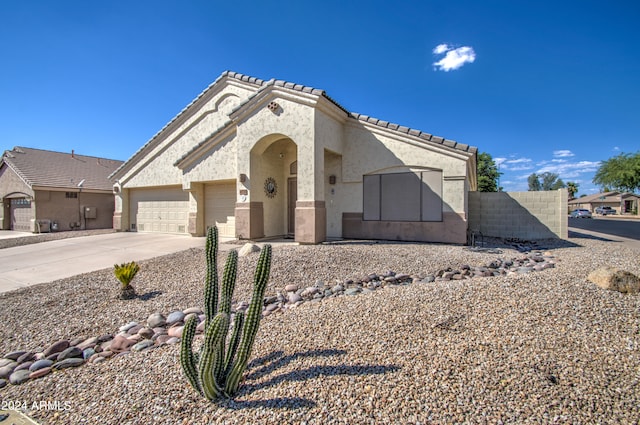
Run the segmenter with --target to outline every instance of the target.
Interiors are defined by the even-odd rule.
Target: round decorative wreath
[[[270,177],[269,177],[265,180],[264,187],[265,193],[267,197],[272,198],[274,198],[277,192],[277,184],[274,178]]]

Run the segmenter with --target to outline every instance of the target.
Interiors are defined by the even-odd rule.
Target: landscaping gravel
[[[590,238],[572,238],[566,241],[548,242],[539,250],[555,260],[555,268],[522,274],[454,280],[393,285],[354,296],[335,296],[273,313],[262,320],[244,382],[236,399],[210,403],[194,392],[178,365],[179,346],[169,345],[118,356],[99,363],[62,369],[18,385],[9,384],[0,389],[0,402],[27,407],[25,412],[43,424],[284,424],[571,423],[637,423],[640,413],[640,297],[601,289],[585,278],[591,270],[608,264],[640,275],[639,251]],[[144,322],[153,313],[165,314],[202,305],[205,263],[203,249],[193,249],[140,263],[141,269],[133,283],[140,298],[126,301],[117,299],[118,284],[111,269],[85,274],[0,295],[0,355],[17,350],[39,352],[58,340],[86,338],[111,333],[130,322]],[[310,246],[275,246],[268,295],[275,295],[287,285],[309,287],[321,281],[330,286],[373,273],[404,273],[420,278],[463,265],[486,265],[498,259],[518,258],[523,253],[501,244],[502,253],[474,252],[460,246],[437,244],[345,242]],[[249,300],[257,253],[240,258],[236,301]],[[220,269],[226,254],[221,252]]]

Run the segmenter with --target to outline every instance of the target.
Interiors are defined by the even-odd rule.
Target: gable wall
[[[444,211],[463,213],[466,211],[465,190],[468,178],[468,159],[464,157],[471,154],[462,153],[450,153],[443,149],[406,141],[385,134],[358,123],[351,123],[345,126],[345,140],[344,155],[342,163],[343,179],[345,186],[345,204],[352,208],[349,212],[362,212],[362,176],[366,174],[384,172],[398,172],[407,171],[413,167],[425,167],[443,170],[443,191]]]
[[[182,183],[182,171],[172,164],[196,145],[202,142],[225,123],[228,119],[228,115],[234,107],[241,103],[252,91],[238,87],[234,85],[230,85],[212,98],[191,115],[192,116],[170,134],[165,136],[162,142],[156,148],[137,164],[135,169],[129,172],[120,179],[127,188],[173,185]],[[234,149],[231,145],[226,149]]]
[[[238,174],[245,174],[251,177],[252,184],[257,184],[257,189],[260,190],[260,186],[269,171],[268,166],[264,160],[261,168],[254,168],[258,162],[258,158],[262,155],[271,143],[281,138],[289,138],[296,144],[297,150],[298,172],[298,200],[313,200],[315,187],[313,178],[315,171],[314,154],[314,109],[307,105],[278,97],[272,100],[278,103],[281,107],[278,113],[271,112],[266,106],[268,102],[260,105],[238,124],[237,146],[238,160],[237,158]],[[255,201],[255,188],[249,187],[249,200]]]
[[[4,197],[8,194],[15,192],[23,192],[33,196],[34,194],[33,190],[7,165],[3,164],[0,168],[0,197]]]

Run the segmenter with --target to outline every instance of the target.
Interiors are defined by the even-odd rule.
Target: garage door
[[[15,198],[11,200],[10,207],[11,225],[11,229],[15,231],[30,231],[30,229],[32,216],[31,201],[25,198]]]
[[[205,227],[208,228],[217,225],[220,236],[225,237],[235,238],[235,220],[236,186],[235,181],[222,183],[210,184],[205,185]]]
[[[130,210],[131,224],[131,230],[142,232],[175,233],[186,233],[188,229],[188,220],[189,202],[188,193],[179,188],[163,188],[159,189],[136,189],[131,191],[130,198],[131,212]]]

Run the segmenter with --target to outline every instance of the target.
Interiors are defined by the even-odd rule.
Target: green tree
[[[577,192],[578,192],[579,184],[574,182],[567,182],[567,186],[568,194],[570,199],[574,199]]]
[[[557,190],[566,187],[565,183],[559,177],[557,173],[546,172],[539,175],[535,173],[531,174],[528,178],[529,191],[546,191]]]
[[[498,169],[492,157],[489,153],[483,152],[478,155],[477,173],[478,183],[478,192],[498,192],[498,182],[499,178],[502,173],[498,171]]]
[[[622,153],[602,162],[593,179],[593,183],[603,188],[612,188],[615,190],[627,192],[634,192],[640,189],[640,151],[633,154]]]

